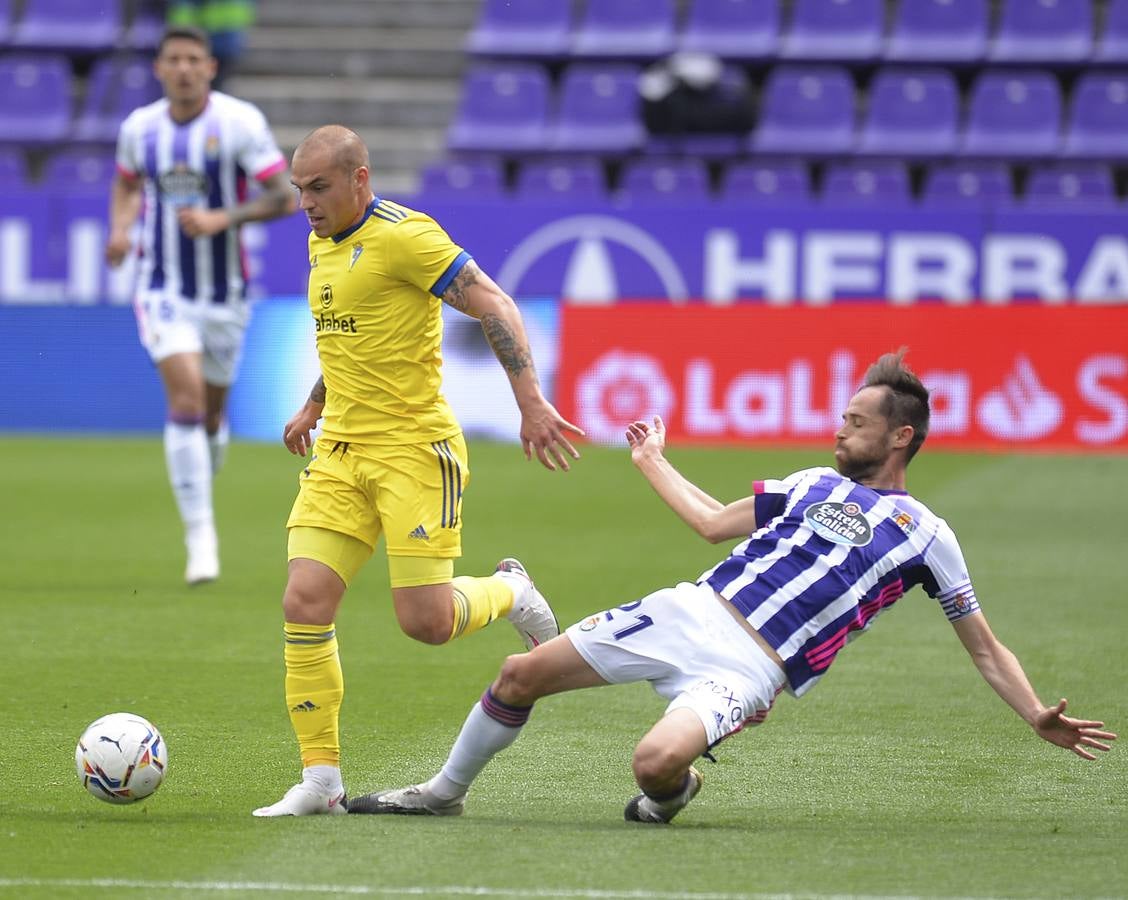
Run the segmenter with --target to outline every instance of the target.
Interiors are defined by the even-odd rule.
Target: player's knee
[[[683,774],[685,767],[685,761],[668,747],[654,741],[648,741],[644,739],[635,749],[632,759],[632,771],[639,786],[648,793],[664,793],[670,784]]]
[[[283,611],[286,622],[306,624],[327,624],[332,621],[332,612],[324,597],[301,583],[290,582],[286,587],[283,597]]]
[[[450,641],[452,628],[450,622],[445,622],[435,617],[414,616],[400,620],[401,629],[408,637],[426,644],[435,645],[440,645]]]
[[[530,663],[530,654],[523,653],[509,656],[505,661],[491,690],[494,697],[501,702],[516,706],[528,706],[534,703],[541,695],[534,667]]]

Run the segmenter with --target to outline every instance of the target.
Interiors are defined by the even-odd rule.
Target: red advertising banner
[[[626,422],[661,414],[671,440],[689,443],[826,444],[870,363],[884,352],[908,346],[907,362],[932,391],[931,447],[1013,449],[1128,450],[1128,307],[894,307],[869,303],[827,308],[704,307],[648,303],[562,307],[561,350],[555,395],[562,414],[585,429],[592,440],[619,442]]]

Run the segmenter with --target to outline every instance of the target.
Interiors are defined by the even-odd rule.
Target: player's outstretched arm
[[[465,264],[443,294],[442,300],[454,308],[479,320],[488,343],[507,374],[522,417],[521,434],[522,447],[528,460],[535,453],[542,465],[551,470],[570,468],[567,458],[578,459],[580,455],[569,439],[567,432],[583,436],[583,430],[564,419],[542,393],[521,315],[514,301],[471,260]]]
[[[661,417],[655,415],[652,426],[638,420],[627,427],[626,436],[631,452],[632,461],[667,505],[700,536],[713,543],[746,536],[756,529],[754,497],[749,497],[725,505],[683,476],[664,456],[665,427]]]
[[[326,396],[326,392],[323,377],[319,377],[306,402],[285,425],[283,435],[283,443],[291,453],[304,457],[312,445],[312,433],[323,412]]]
[[[1054,706],[1047,706],[1039,699],[1015,655],[995,637],[982,613],[978,612],[953,622],[953,626],[981,675],[991,686],[1033,729],[1041,738],[1071,751],[1085,759],[1096,759],[1090,748],[1105,751],[1111,748],[1105,741],[1115,740],[1116,734],[1103,730],[1104,722],[1074,719],[1063,715],[1067,703],[1064,699]]]

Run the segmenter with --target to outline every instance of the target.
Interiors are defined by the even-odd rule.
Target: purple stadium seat
[[[749,140],[752,151],[764,153],[837,154],[849,152],[853,149],[855,109],[853,80],[845,69],[834,66],[803,67],[783,65],[773,69],[768,76],[763,91],[760,123]]]
[[[115,141],[120,124],[131,111],[161,97],[161,88],[153,73],[151,62],[134,57],[109,57],[99,59],[92,67],[88,78],[86,96],[75,123],[73,138],[80,141]]]
[[[67,191],[105,195],[116,170],[114,154],[110,149],[93,147],[89,148],[74,147],[54,153],[46,163],[42,180],[45,184],[64,186]]]
[[[571,51],[573,56],[588,57],[648,59],[666,55],[675,50],[675,0],[598,0],[586,3],[583,16],[575,32]]]
[[[96,52],[108,50],[114,46],[122,29],[123,21],[120,0],[27,0],[22,16],[14,29],[11,41],[13,46],[25,48]]]
[[[1049,72],[1031,70],[1010,72],[988,69],[980,74],[973,85],[968,106],[967,122],[961,151],[965,156],[991,157],[1038,158],[1055,155],[1060,145],[1061,97],[1058,82]]]
[[[445,198],[458,198],[475,199],[499,197],[503,193],[504,183],[501,161],[493,158],[466,159],[450,159],[435,161],[424,167],[421,173],[421,192],[430,196],[439,196]]]
[[[0,46],[8,44],[11,34],[11,0],[0,0]]]
[[[154,50],[157,46],[165,28],[165,13],[162,0],[142,0],[134,8],[132,17],[122,42],[125,47],[134,50]]]
[[[70,96],[72,73],[68,60],[58,54],[8,54],[0,58],[0,139],[14,143],[47,144],[62,140],[68,133],[71,119]]]
[[[722,179],[720,201],[728,205],[755,206],[780,206],[793,207],[807,205],[812,200],[809,173],[806,165],[798,161],[770,161],[747,160],[731,164],[725,171]]]
[[[466,48],[471,54],[497,56],[518,56],[554,59],[568,56],[572,41],[572,0],[485,0],[477,24],[467,37]]]
[[[551,148],[557,151],[571,153],[623,153],[638,149],[645,139],[645,129],[642,123],[638,88],[639,68],[629,63],[576,63],[567,68],[561,77],[557,114],[550,140]]]
[[[1056,164],[1032,168],[1028,178],[1024,198],[1025,206],[1040,206],[1069,207],[1114,206],[1117,202],[1112,173],[1108,167],[1100,164]]]
[[[712,53],[722,58],[741,61],[770,58],[776,54],[779,41],[780,19],[779,0],[692,0],[678,43],[680,50]]]
[[[1090,72],[1079,77],[1074,87],[1068,121],[1064,150],[1066,156],[1080,158],[1122,159],[1128,147],[1128,73],[1103,73]]]
[[[988,55],[990,61],[1042,63],[1086,61],[1091,54],[1093,41],[1093,26],[1091,0],[1002,0],[999,22]]]
[[[885,59],[896,61],[955,63],[979,61],[984,58],[988,47],[989,13],[987,0],[900,0],[885,51]]]
[[[1109,0],[1105,8],[1104,22],[1092,58],[1094,62],[1123,64],[1128,62],[1128,0]]]
[[[959,90],[954,78],[947,69],[888,69],[879,71],[870,85],[868,110],[859,135],[858,152],[873,155],[932,157],[950,154],[956,149],[959,111]]]
[[[522,200],[539,203],[589,203],[606,201],[608,196],[604,171],[600,162],[595,158],[555,159],[533,160],[525,163],[519,170],[516,187],[517,196]]]
[[[908,172],[904,164],[893,161],[876,162],[830,163],[825,171],[821,199],[823,205],[879,209],[907,206],[912,202]]]
[[[1009,205],[1014,197],[1009,167],[1004,162],[957,162],[933,167],[927,172],[921,199],[921,205],[936,208],[981,209],[985,207],[997,207]]]
[[[710,201],[708,172],[704,163],[699,160],[687,159],[664,160],[649,158],[642,158],[624,163],[616,199],[620,203],[635,206],[659,206],[681,204],[701,204]]]
[[[876,59],[883,48],[885,8],[884,0],[795,0],[790,23],[783,38],[780,55],[785,58],[824,61],[855,61]]]
[[[478,64],[470,69],[464,79],[460,105],[448,132],[448,146],[453,150],[506,152],[541,151],[546,146],[550,88],[549,79],[544,69],[534,64],[513,63],[508,65],[498,64]]]
[[[27,187],[28,177],[26,158],[20,149],[12,147],[0,147],[0,188],[7,189]]]

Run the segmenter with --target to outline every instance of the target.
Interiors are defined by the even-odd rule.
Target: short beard
[[[862,483],[877,474],[885,461],[873,458],[859,459],[847,459],[841,460],[836,457],[836,468],[840,474],[856,482]]]

